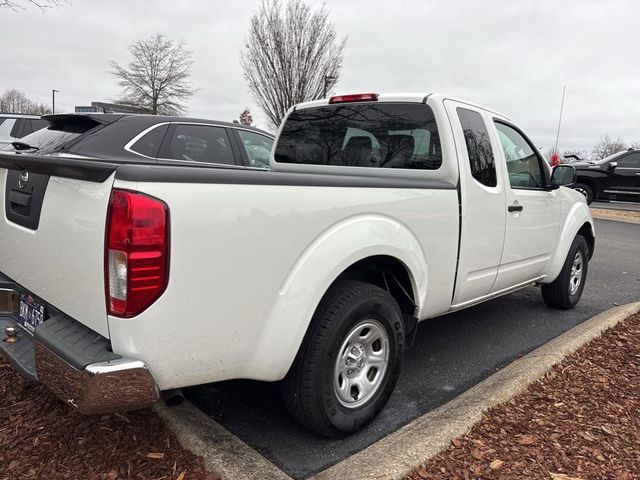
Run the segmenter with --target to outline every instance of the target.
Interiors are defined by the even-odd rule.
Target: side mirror
[[[614,161],[613,161],[608,164],[608,168],[609,170],[613,170],[618,167],[618,162]]]
[[[573,184],[577,181],[577,173],[575,168],[570,165],[562,164],[554,167],[552,173],[549,185],[551,189],[556,189],[561,186],[565,186]]]

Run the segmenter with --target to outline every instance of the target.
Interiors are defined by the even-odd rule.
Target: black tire
[[[282,390],[285,404],[294,418],[308,428],[326,437],[339,438],[356,431],[369,422],[381,411],[393,391],[399,375],[405,342],[403,316],[397,303],[388,292],[374,285],[358,281],[345,280],[336,282],[323,297],[315,313],[298,353],[290,370],[282,383]],[[339,353],[348,337],[361,323],[371,319],[376,323],[379,332],[383,326],[389,341],[385,346],[388,351],[386,369],[377,382],[378,387],[370,392],[371,397],[362,405],[347,408],[339,399],[333,380],[339,381],[335,371],[338,359],[342,352],[342,359],[351,346]],[[374,378],[380,372],[374,370]]]
[[[572,309],[579,301],[586,282],[588,270],[589,248],[586,239],[581,235],[577,235],[574,240],[570,248],[562,269],[556,280],[551,283],[542,286],[542,295],[545,302],[550,308],[565,309]],[[580,282],[576,290],[572,293],[570,286],[572,282],[572,268],[578,252],[582,257],[581,268],[581,273]]]
[[[594,193],[592,188],[588,185],[581,183],[577,183],[571,187],[573,188],[573,189],[578,191],[584,195],[585,195],[587,202],[588,205],[590,205],[594,199]]]

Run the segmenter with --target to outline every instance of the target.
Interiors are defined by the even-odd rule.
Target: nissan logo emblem
[[[29,180],[29,174],[27,170],[23,170],[20,175],[18,181],[18,185],[20,189],[23,189],[27,184]]]

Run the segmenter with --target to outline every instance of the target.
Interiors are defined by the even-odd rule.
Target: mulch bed
[[[492,408],[468,434],[453,440],[447,449],[415,470],[410,476],[410,480],[427,479],[554,479],[558,480],[579,479],[640,479],[640,315],[635,315],[602,335],[553,368],[545,378],[530,386],[528,390],[505,404]]]
[[[98,416],[82,416],[72,411],[49,393],[43,386],[31,384],[20,378],[4,360],[0,358],[0,480],[31,479],[115,480],[119,479],[154,480],[166,479],[189,480],[218,480],[218,476],[205,471],[202,459],[181,448],[176,439],[164,426],[161,420],[149,409],[136,412]]]

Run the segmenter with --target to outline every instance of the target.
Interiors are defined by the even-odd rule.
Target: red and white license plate
[[[44,321],[46,311],[45,306],[36,299],[30,294],[23,294],[20,295],[18,315],[18,323],[31,333],[33,333],[36,327]]]

